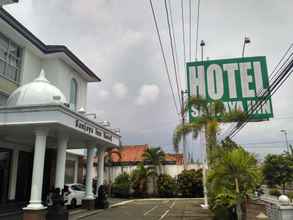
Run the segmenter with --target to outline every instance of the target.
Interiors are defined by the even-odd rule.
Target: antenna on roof
[[[20,1],[18,0],[0,0],[0,6],[2,7],[4,5],[10,4],[17,3]]]

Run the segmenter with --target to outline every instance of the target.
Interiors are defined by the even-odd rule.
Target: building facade
[[[43,214],[42,211],[46,209],[43,202],[46,195],[51,188],[64,188],[64,183],[83,181],[83,166],[82,155],[73,149],[87,149],[86,174],[86,200],[94,200],[92,187],[93,159],[97,152],[100,158],[108,147],[118,147],[120,143],[120,135],[93,120],[87,118],[86,109],[87,84],[100,81],[96,74],[65,46],[61,45],[46,45],[36,37],[4,9],[0,7],[0,210],[8,210],[8,207],[21,207],[24,211],[24,219],[40,219]],[[100,175],[99,184],[103,183],[103,163],[100,163],[97,171]]]
[[[125,145],[118,149],[112,150],[120,153],[111,153],[111,160],[106,160],[105,169],[105,177],[104,179],[106,184],[114,182],[117,176],[124,172],[131,174],[132,171],[136,169],[139,163],[143,163],[147,166],[150,165],[146,162],[144,162],[143,154],[146,149],[150,148],[150,145],[146,144],[141,145]],[[169,175],[174,178],[178,176],[184,169],[183,162],[183,154],[177,153],[176,154],[166,153],[165,156],[165,160],[161,167],[161,172]],[[187,169],[196,169],[194,170],[200,169],[200,166],[197,164],[188,164]],[[98,176],[96,172],[93,176]],[[94,171],[95,173],[95,168]]]

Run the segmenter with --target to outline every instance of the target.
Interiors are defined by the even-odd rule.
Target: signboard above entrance
[[[259,57],[248,57],[228,59],[191,62],[187,63],[187,76],[188,92],[189,96],[200,96],[210,101],[216,100],[220,100],[224,103],[226,111],[240,110],[244,112],[251,113],[251,107],[261,100],[260,96],[264,91],[268,89],[269,85],[267,66],[265,56]],[[273,117],[273,112],[270,98],[260,109],[252,114],[251,120],[255,121],[262,120],[266,120]],[[190,108],[190,121],[193,121],[199,114],[195,108]]]

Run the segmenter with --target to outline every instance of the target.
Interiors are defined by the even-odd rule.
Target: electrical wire
[[[179,115],[178,107],[176,101],[175,95],[172,84],[170,76],[170,74],[166,59],[164,49],[163,47],[161,38],[157,22],[156,16],[153,5],[152,0],[149,0],[150,5],[152,12],[153,18],[155,25],[156,32],[159,40],[160,48],[163,59],[166,72],[168,80],[172,95],[173,101],[176,111],[177,115]]]
[[[280,60],[274,68],[272,72],[269,76],[269,80],[270,82],[274,80],[280,73],[284,67],[285,66],[286,66],[293,55],[293,53],[291,53],[288,57],[288,55],[290,51],[293,47],[293,42],[286,51]],[[232,134],[237,128],[235,126],[234,124],[231,124],[225,131],[223,135],[220,136],[224,137],[229,137],[228,133]],[[262,96],[265,89],[260,90],[262,91],[257,91],[257,96],[260,97]],[[286,56],[288,58],[285,60]]]
[[[191,0],[189,0],[189,62],[191,62],[191,52],[192,44],[191,39],[192,27],[191,23],[192,17],[191,4]]]
[[[187,66],[185,65],[186,59],[186,52],[185,37],[185,31],[184,16],[184,7],[183,0],[181,0],[181,14],[182,30],[182,34],[183,46],[183,50],[184,66]]]
[[[276,72],[277,67],[281,65],[279,64],[282,63],[282,62],[288,54],[289,51],[292,46],[292,44],[287,51],[286,50],[285,54],[277,65],[273,72],[270,75],[270,79],[271,79],[275,80],[271,84],[268,89],[264,89],[261,91],[261,95],[258,97],[263,97],[270,95],[270,98],[272,94],[269,93],[273,91],[271,87],[277,88],[275,87],[278,86],[277,89],[279,89],[281,85],[282,85],[284,81],[279,77],[284,77],[284,74],[281,73],[285,71],[289,71],[285,69],[289,64],[291,56],[292,58],[293,53],[292,52],[286,60]],[[234,135],[233,133],[237,132],[238,133],[247,123],[249,119],[238,128],[233,128],[235,129],[231,132],[234,137]],[[262,102],[258,103],[256,103],[256,105],[252,107],[252,112],[256,110],[257,107],[258,109],[261,104],[262,106]],[[283,67],[286,66],[284,71]],[[292,74],[291,73],[290,71],[288,75]],[[285,78],[287,79],[289,76]],[[274,93],[276,91],[275,89]],[[274,85],[275,84],[277,85]],[[268,100],[268,97],[267,98]],[[251,115],[250,116],[251,118]]]
[[[169,0],[169,5],[170,15],[171,29],[174,46],[175,54],[177,69],[179,73],[180,71],[180,66],[178,57],[177,46],[175,34],[174,22],[173,21],[173,14],[171,0]],[[180,91],[182,89],[181,80],[179,80],[179,87]],[[179,77],[178,77],[179,79],[181,78]]]
[[[164,0],[164,4],[166,13],[168,28],[168,30],[170,42],[173,65],[175,75],[177,91],[178,92],[179,106],[181,106],[181,108],[182,108],[181,104],[179,83],[178,80],[178,76],[176,63],[175,58],[175,53],[173,43],[171,29],[170,19],[169,14],[167,2],[167,0]]]
[[[196,34],[196,52],[195,57],[197,61],[198,55],[198,42],[199,30],[199,26],[200,10],[200,0],[198,0],[197,3],[198,3],[197,6],[198,6],[197,9],[197,19]]]
[[[264,89],[260,97],[258,98],[261,98],[261,101],[252,106],[250,111],[249,111],[247,120],[238,127],[235,127],[228,136],[233,137],[238,134],[241,129],[245,126],[252,117],[252,113],[259,109],[260,106],[261,108],[275,92],[278,91],[285,81],[286,81],[293,71],[293,70],[291,70],[293,67],[293,59],[290,58],[293,56],[293,51],[286,60],[281,66],[276,73],[272,76],[271,75],[271,79],[274,79],[267,89]],[[286,51],[285,56],[282,57],[281,62],[288,53]],[[279,62],[277,66],[279,66],[280,62]]]

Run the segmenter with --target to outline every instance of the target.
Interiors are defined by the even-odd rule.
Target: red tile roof
[[[165,159],[167,161],[176,161],[176,165],[182,165],[183,163],[183,154],[175,153],[177,154],[166,154]]]
[[[119,156],[116,154],[112,154],[112,161],[115,162],[139,162],[143,161],[143,154],[146,149],[150,148],[151,147],[147,144],[143,144],[145,145],[125,145],[123,146],[119,149],[113,149],[113,151],[119,151],[121,155],[121,159],[119,161]],[[183,155],[181,154],[173,154],[167,153],[166,156],[166,161],[176,161],[176,164],[179,165],[183,164]]]
[[[113,162],[137,162],[143,161],[143,157],[142,156],[144,152],[150,146],[147,144],[143,144],[145,145],[130,145],[122,146],[119,150],[121,157],[120,161],[118,155],[114,154],[112,154],[112,158]],[[117,152],[117,149],[116,150]]]

